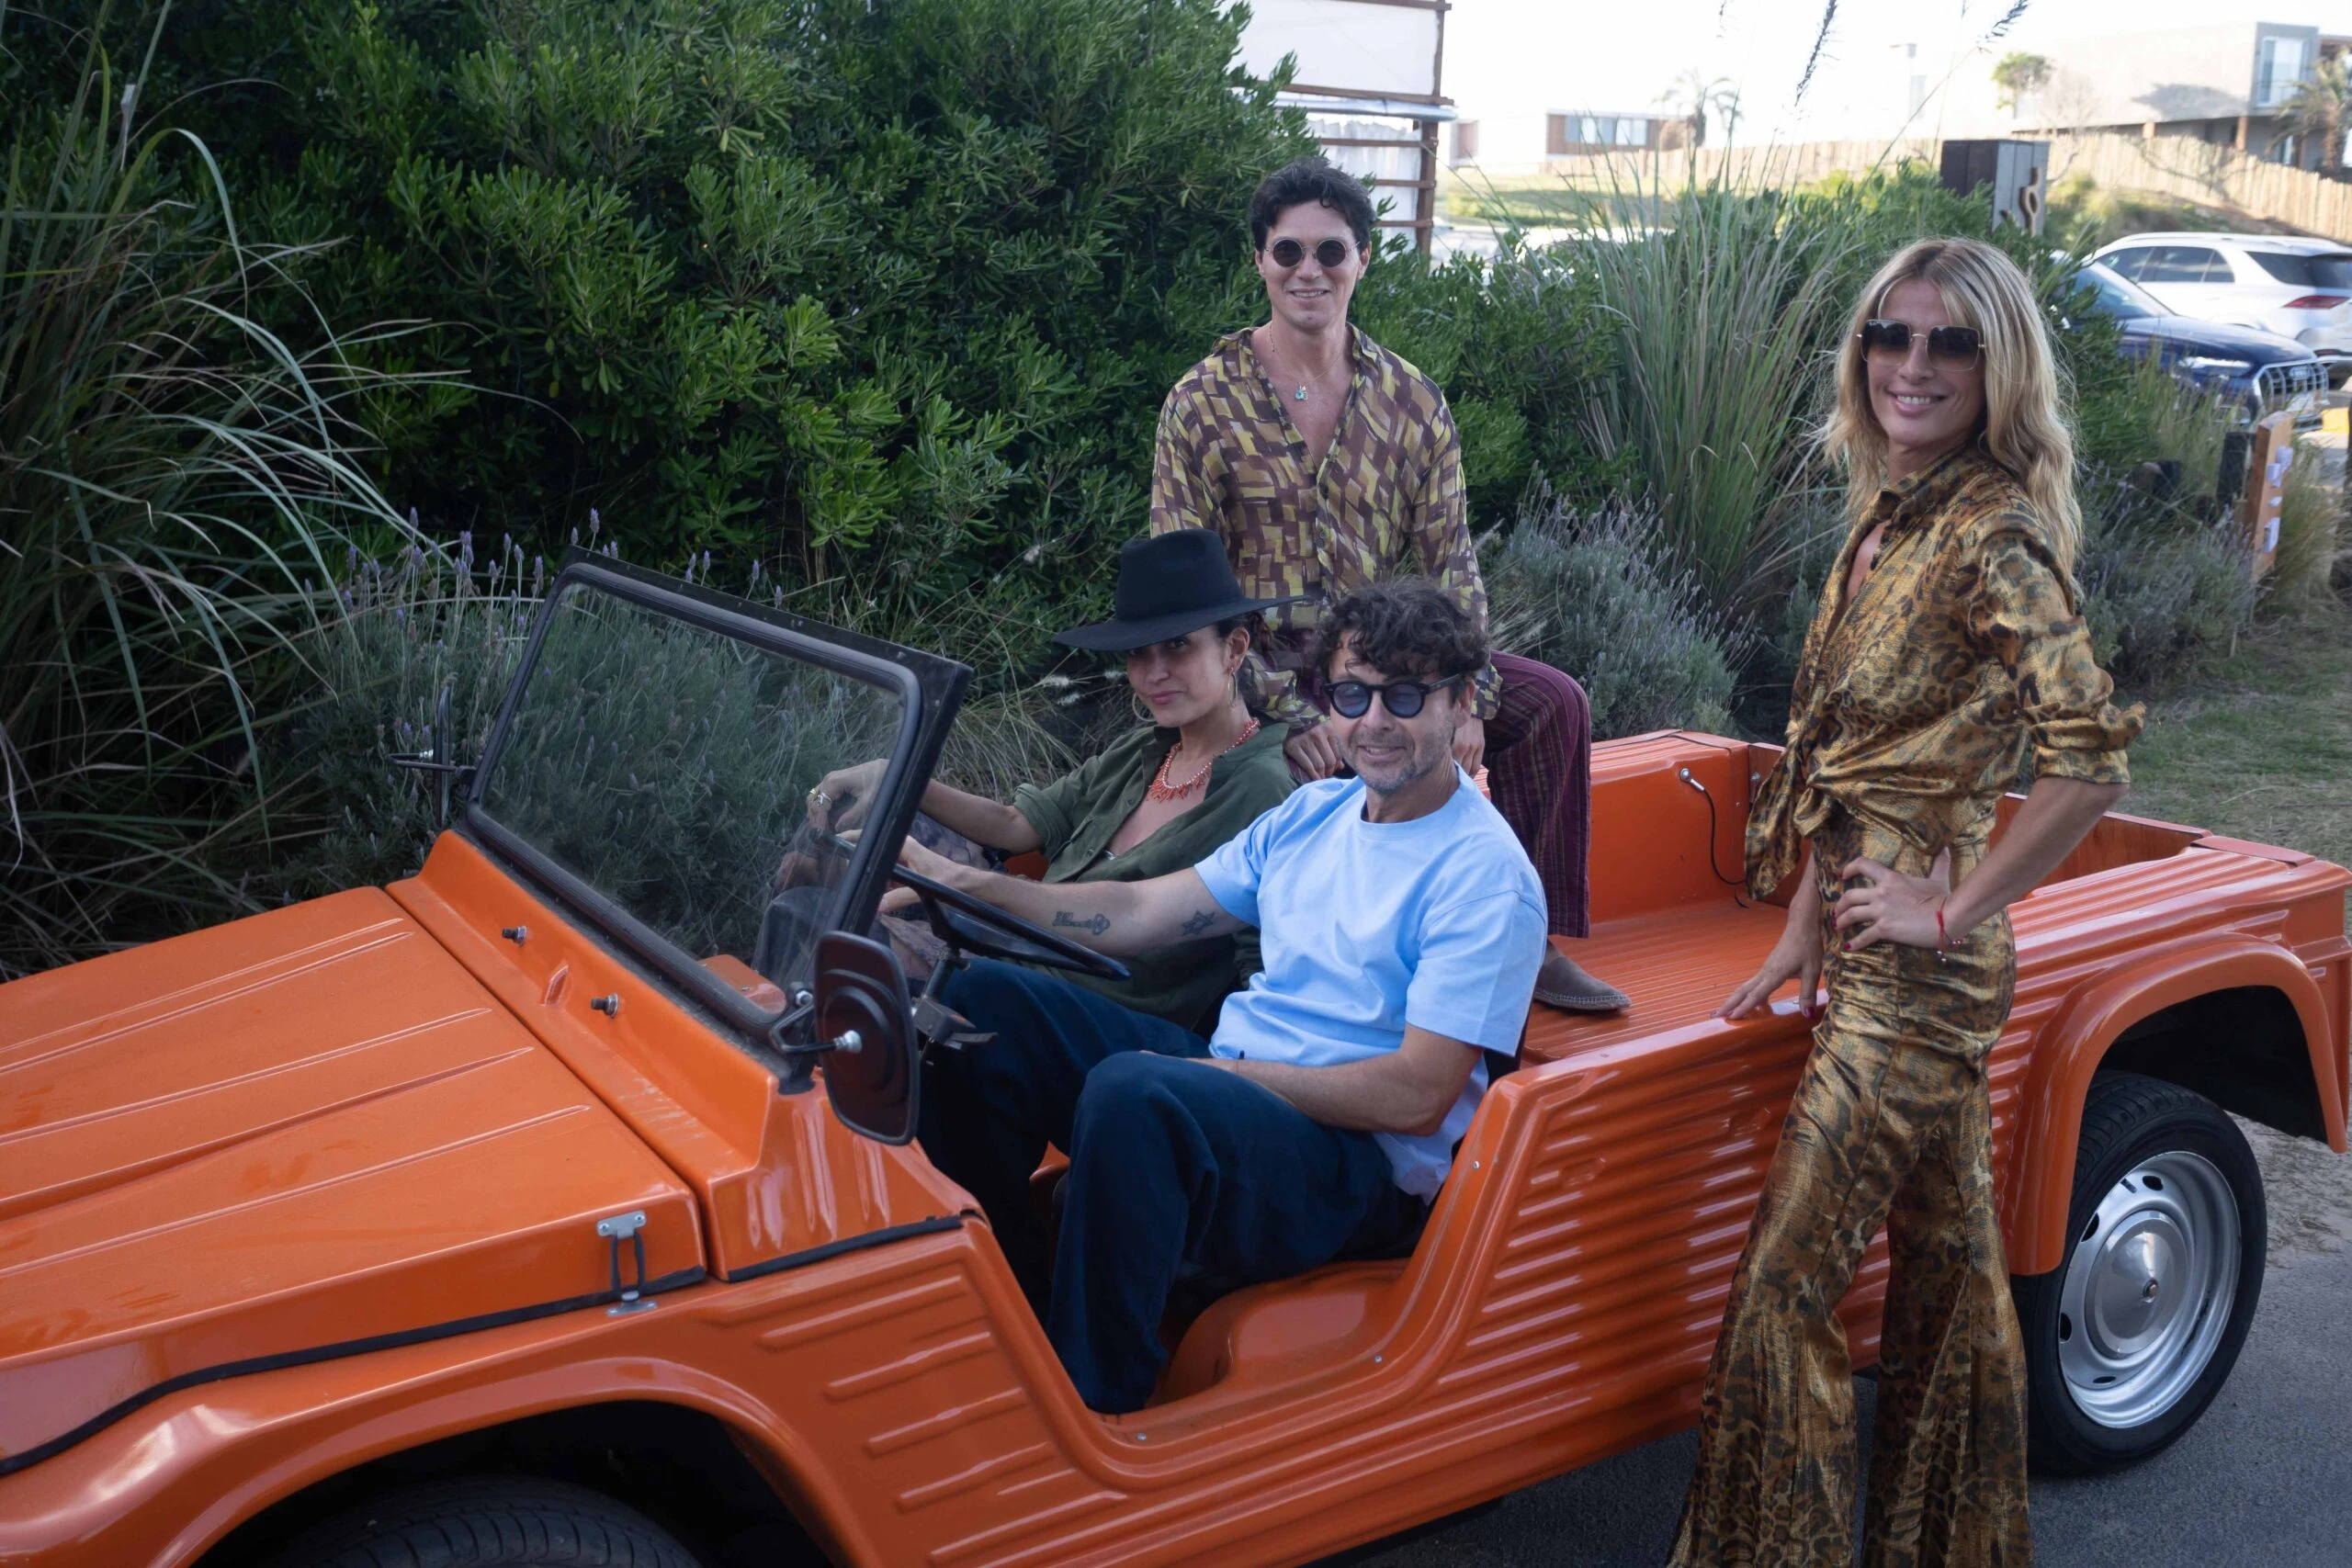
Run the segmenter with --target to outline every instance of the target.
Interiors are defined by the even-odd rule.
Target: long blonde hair
[[[1974,328],[1983,339],[1985,407],[1974,442],[2026,491],[2062,568],[2071,572],[2083,525],[2074,483],[2074,445],[2056,360],[2030,285],[2014,263],[1998,249],[1977,240],[1954,238],[1919,240],[1898,252],[1868,283],[1856,305],[1837,360],[1837,404],[1823,431],[1823,447],[1847,471],[1849,512],[1859,520],[1886,481],[1888,439],[1871,407],[1867,367],[1860,338],[1863,322],[1878,313],[1891,289],[1905,282],[1923,279],[1935,287],[1953,321]]]

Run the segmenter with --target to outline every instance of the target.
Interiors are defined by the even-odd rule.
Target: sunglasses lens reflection
[[[1359,718],[1368,712],[1375,693],[1385,706],[1392,716],[1408,720],[1419,714],[1430,686],[1416,682],[1399,682],[1377,687],[1355,680],[1332,682],[1324,689],[1333,709],[1340,717]]]
[[[1286,238],[1273,243],[1269,253],[1276,265],[1287,268],[1296,267],[1302,264],[1306,254],[1306,247],[1298,240]],[[1333,238],[1322,241],[1316,246],[1314,254],[1317,264],[1327,269],[1338,267],[1345,262],[1349,253],[1345,242]]]
[[[1927,334],[1928,357],[1932,363],[1962,369],[1975,364],[1982,350],[1981,334],[1973,328],[1949,324],[1932,329]],[[1865,355],[1888,364],[1908,358],[1913,344],[1913,331],[1909,324],[1899,321],[1871,320],[1864,323],[1860,334]]]

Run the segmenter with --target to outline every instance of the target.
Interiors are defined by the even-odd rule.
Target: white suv
[[[2134,234],[2099,250],[2093,259],[2136,284],[2173,312],[2277,333],[2302,343],[2327,365],[2332,386],[2352,378],[2352,248],[2330,241],[2287,236],[2199,232]]]

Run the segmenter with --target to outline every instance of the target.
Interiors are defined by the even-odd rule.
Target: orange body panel
[[[1669,734],[1596,749],[1593,941],[1580,956],[1634,997],[1630,1015],[1585,1019],[1537,1010],[1517,1070],[1488,1093],[1416,1254],[1397,1263],[1341,1265],[1226,1298],[1192,1325],[1151,1409],[1107,1420],[1081,1407],[980,1222],[849,1251],[865,1234],[970,1208],[911,1148],[881,1148],[843,1133],[814,1093],[783,1097],[759,1063],[528,895],[463,839],[444,838],[421,878],[392,890],[409,921],[455,956],[436,985],[469,984],[595,1107],[632,1132],[698,1211],[709,1277],[629,1315],[588,1310],[176,1392],[0,1483],[0,1563],[181,1564],[267,1503],[368,1458],[531,1413],[611,1399],[669,1400],[720,1416],[841,1562],[873,1564],[1291,1563],[1397,1529],[1688,1426],[1728,1281],[1808,1039],[1792,1001],[1735,1025],[1710,1015],[1769,946],[1783,916],[1734,897],[1748,788],[1765,749]],[[2347,975],[2340,869],[2309,858],[2117,818],[2085,850],[2076,880],[2056,879],[2018,906],[2018,1003],[1992,1069],[2012,1265],[2046,1268],[2069,1186],[2081,1089],[2115,1033],[2156,1007],[2222,986],[2276,986],[2303,1021],[2330,1142],[2343,1147]],[[1867,1360],[1885,1271],[1874,1251],[1843,1311]],[[213,960],[170,942],[124,959],[193,974]],[[6,1042],[20,1041],[15,987],[0,989]],[[618,992],[617,1018],[589,1012],[586,997]],[[31,1328],[71,1328],[63,1300]],[[129,1134],[109,1169],[136,1162]]]

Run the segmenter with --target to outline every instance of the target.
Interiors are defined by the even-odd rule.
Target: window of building
[[[1616,145],[1636,147],[1646,146],[1647,121],[1634,117],[1621,117],[1615,121],[1613,140]]]
[[[2273,108],[2285,102],[2303,74],[2308,62],[2309,40],[2296,38],[2267,37],[2258,45],[2255,108]]]

